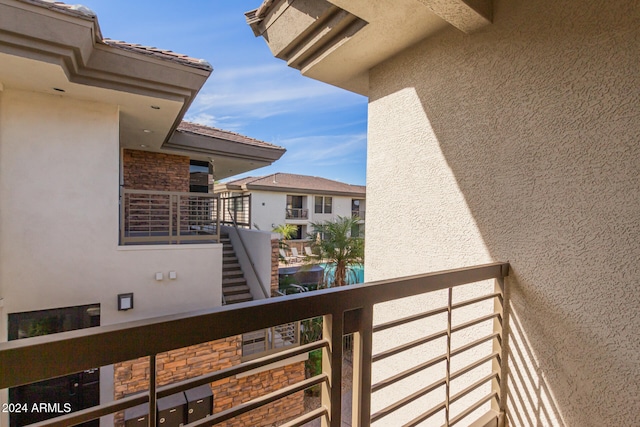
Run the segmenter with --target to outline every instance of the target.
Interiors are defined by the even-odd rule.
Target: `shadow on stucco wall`
[[[374,104],[402,91],[414,90],[426,120],[436,141],[436,147],[453,176],[486,247],[494,261],[510,261],[513,270],[507,282],[511,289],[512,330],[510,400],[512,425],[560,425],[583,426],[637,424],[640,411],[640,370],[638,366],[640,318],[639,266],[640,252],[640,156],[638,108],[640,101],[640,69],[638,65],[640,6],[636,1],[546,2],[500,1],[494,1],[494,24],[470,36],[450,28],[372,70],[370,103]],[[404,135],[387,135],[399,144],[414,144],[415,156],[432,156],[424,140]],[[397,115],[413,106],[393,105]],[[432,203],[427,193],[416,204]],[[446,247],[442,250],[465,251],[466,247]],[[428,227],[443,227],[429,222]]]

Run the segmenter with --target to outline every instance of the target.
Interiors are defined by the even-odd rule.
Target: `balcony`
[[[292,209],[286,209],[286,219],[308,219],[308,209],[294,208],[290,208]]]
[[[244,196],[224,197],[206,193],[172,192],[123,189],[121,198],[120,215],[120,241],[122,245],[207,243],[220,241],[220,225],[237,225],[244,228],[251,228],[251,195]]]
[[[7,388],[147,356],[149,379],[147,391],[42,422],[39,426],[68,426],[91,420],[141,404],[150,405],[149,426],[156,426],[156,402],[160,398],[195,387],[238,375],[317,350],[322,351],[322,372],[318,374],[221,411],[187,426],[207,426],[219,424],[314,386],[321,387],[321,402],[319,406],[284,422],[287,427],[300,426],[319,418],[325,426],[340,427],[343,420],[353,426],[398,425],[389,418],[425,396],[429,396],[430,407],[421,407],[421,413],[401,425],[414,426],[427,420],[438,425],[502,425],[506,407],[507,295],[503,278],[508,275],[509,263],[496,263],[395,279],[245,303],[197,312],[0,343],[0,389]],[[156,363],[159,354],[170,351],[317,317],[322,317],[323,337],[314,342],[286,347],[281,351],[210,372],[197,377],[159,387],[158,382],[159,370]],[[424,311],[382,322],[374,321],[374,312],[386,303],[402,303],[403,298],[420,298],[420,294],[435,303]],[[343,336],[353,334],[352,414],[343,407]],[[417,349],[422,355],[433,354],[411,367],[404,366],[380,379],[371,367],[380,362]],[[416,390],[402,395],[392,394],[396,400],[374,408],[371,397],[410,378],[421,377],[427,370],[430,376]],[[381,334],[402,335],[424,329],[420,322],[431,326],[432,331],[415,337],[404,336],[406,342],[374,353],[374,344]],[[478,334],[480,324],[490,332]]]
[[[360,220],[364,221],[365,219],[365,211],[363,210],[352,210],[352,216],[353,218],[357,218]]]

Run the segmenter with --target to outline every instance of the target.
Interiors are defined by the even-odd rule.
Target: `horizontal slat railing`
[[[181,192],[122,189],[121,195],[120,218],[120,244],[169,243],[167,244],[219,240],[219,197],[214,194]]]
[[[373,335],[372,310],[374,305],[409,296],[440,290],[489,279],[501,279],[508,274],[508,263],[495,263],[485,265],[349,286],[244,303],[201,311],[0,343],[0,389],[16,386],[150,355],[150,393],[98,406],[41,423],[41,425],[69,425],[95,418],[146,402],[154,409],[157,398],[241,373],[317,349],[323,350],[323,374],[260,397],[191,425],[213,425],[317,384],[322,384],[322,406],[311,414],[303,415],[285,425],[297,426],[316,417],[324,418],[327,426],[337,427],[341,425],[342,342],[344,335],[354,333],[354,395],[353,425],[370,426],[371,370],[372,361],[371,340]],[[319,316],[323,316],[325,332],[321,341],[294,347],[199,377],[162,387],[156,385],[155,356],[160,353]],[[462,375],[461,371],[451,374],[447,371],[445,379],[437,382],[439,386]],[[410,396],[393,405],[389,413],[415,398]],[[449,354],[427,362],[429,367],[446,360]],[[500,352],[495,352],[482,362],[501,359]],[[396,381],[411,375],[405,371],[391,381]],[[373,387],[377,391],[389,384],[384,383]],[[429,386],[420,391],[429,392],[433,389]],[[474,369],[468,366],[463,371]]]
[[[289,208],[291,209],[286,209],[286,219],[308,219],[308,211],[307,209],[297,208]]]
[[[225,197],[220,197],[220,219],[222,225],[235,226],[242,228],[251,228],[252,223],[251,214],[251,194],[244,195]]]

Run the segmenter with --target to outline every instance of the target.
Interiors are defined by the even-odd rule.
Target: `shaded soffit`
[[[126,146],[140,144],[160,148],[178,125],[190,104],[212,71],[211,66],[204,61],[160,49],[103,39],[95,14],[86,8],[37,0],[0,0],[0,82],[4,88],[39,92],[59,96],[118,105],[120,110],[120,142]]]
[[[212,127],[186,122],[182,122],[172,136],[163,146],[163,151],[170,151],[179,154],[186,154],[195,159],[213,162],[215,179],[222,179],[272,164],[286,152],[285,148],[239,134]]]
[[[491,0],[287,0],[265,0],[260,7],[245,14],[247,21],[256,36],[262,36],[275,56],[286,61],[288,65],[299,70],[306,76],[367,96],[369,87],[368,74],[371,68],[416,43],[450,26],[469,33],[490,24],[492,11]]]

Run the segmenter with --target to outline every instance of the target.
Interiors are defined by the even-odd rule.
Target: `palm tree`
[[[279,240],[278,244],[280,249],[288,249],[289,247],[287,241],[291,239],[297,232],[297,227],[292,224],[280,224],[272,229],[272,232],[280,234],[282,236]],[[281,261],[287,261],[282,258],[280,254]]]
[[[348,284],[347,277],[348,274],[356,275],[351,266],[362,265],[364,261],[364,238],[360,235],[352,235],[352,231],[358,229],[358,218],[344,217],[338,216],[337,219],[321,223],[311,223],[313,232],[309,235],[313,252],[318,254],[320,259],[324,259],[331,267],[335,266],[333,277],[333,286],[343,286]],[[325,268],[325,284],[328,280],[327,271]]]

